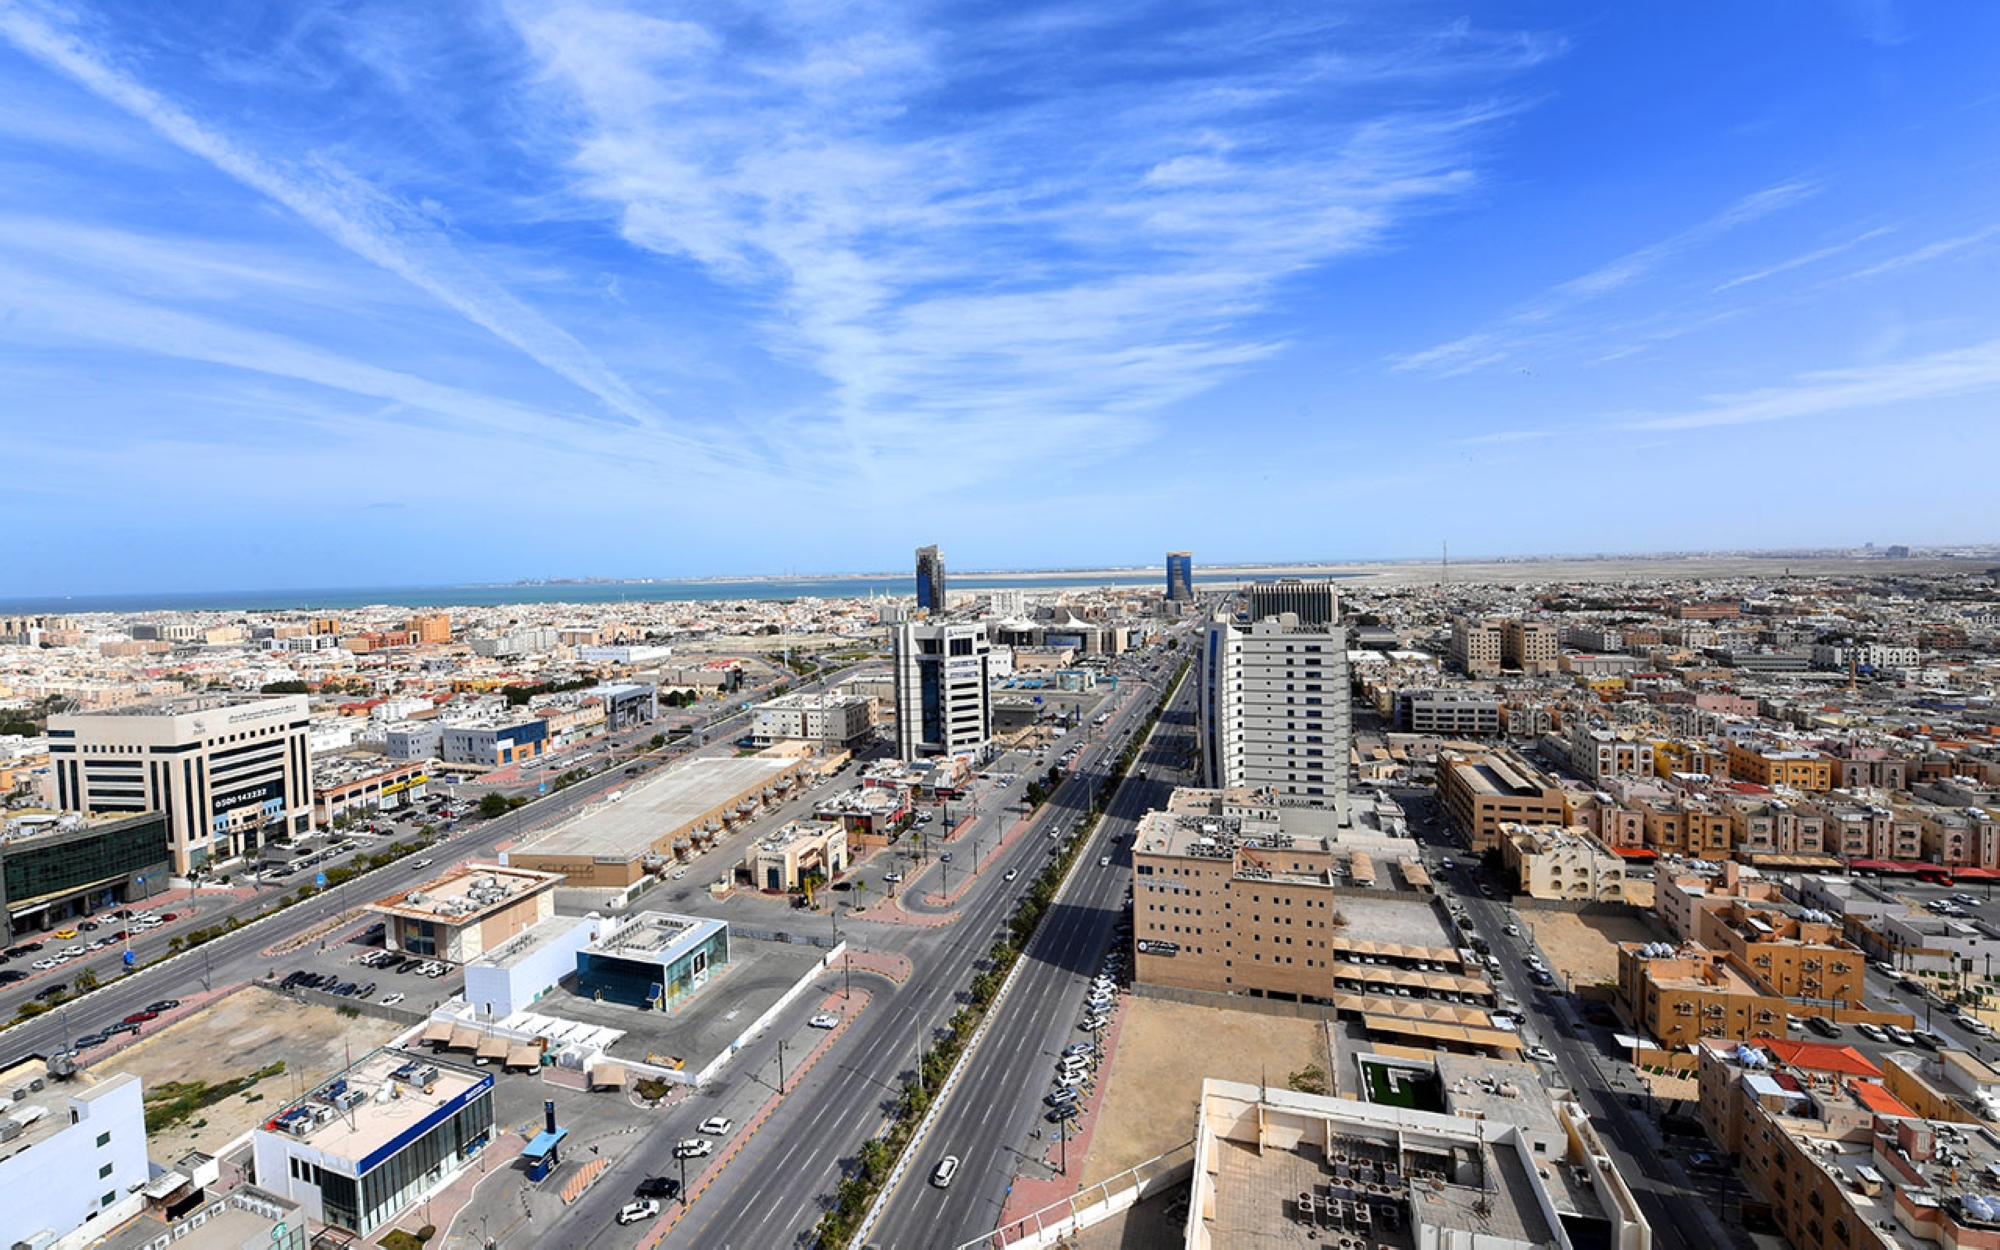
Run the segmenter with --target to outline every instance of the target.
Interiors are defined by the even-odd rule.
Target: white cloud
[[[1893,232],[1894,227],[1877,227],[1843,242],[1816,249],[1769,266],[1728,280],[1713,288],[1712,293],[1718,294],[1745,285],[1760,281],[1840,254],[1871,240]]]
[[[651,406],[582,344],[480,273],[444,236],[426,225],[420,217],[327,160],[307,158],[287,170],[204,124],[163,96],[107,63],[76,39],[18,4],[0,4],[0,34],[22,51],[147,124],[168,141],[287,208],[341,246],[407,281],[599,399],[613,412],[637,424],[656,425],[661,420]]]
[[[1622,428],[1651,430],[1704,428],[1785,420],[1863,408],[1946,398],[2000,388],[2000,338],[1963,348],[1943,351],[1881,365],[1821,371],[1803,375],[1792,384],[1710,397],[1702,407],[1688,412],[1632,421]]]

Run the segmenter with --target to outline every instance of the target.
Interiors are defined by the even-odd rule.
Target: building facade
[[[1501,733],[1500,701],[1496,695],[1470,690],[1405,690],[1395,692],[1392,706],[1394,728],[1399,731],[1450,738],[1495,737]]]
[[[780,741],[807,741],[840,748],[854,748],[865,742],[872,731],[871,701],[865,697],[836,695],[792,694],[772,699],[758,706],[751,734],[756,745],[764,747]]]
[[[133,902],[166,889],[173,854],[167,816],[163,813],[144,813],[135,816],[86,819],[71,814],[44,831],[0,842],[0,935],[11,941],[24,934],[54,928],[61,921],[116,905]]]
[[[275,835],[298,836],[310,831],[312,815],[309,715],[305,696],[292,695],[249,700],[197,698],[126,711],[53,716],[48,731],[60,807],[93,815],[162,811],[169,817],[175,873],[250,855]]]
[[[916,549],[916,607],[939,615],[947,609],[946,576],[944,558],[939,548],[932,544]]]
[[[32,1058],[0,1073],[0,1246],[44,1246],[93,1222],[107,1226],[138,1211],[141,1200],[136,1193],[150,1180],[141,1082],[138,1077],[123,1073],[98,1082],[82,1075],[66,1081],[53,1079],[44,1061]]]
[[[465,963],[555,915],[554,891],[563,879],[557,874],[467,862],[410,890],[400,891],[368,905],[367,909],[383,917],[385,949],[457,963]]]
[[[1338,616],[1337,597],[1331,581],[1282,578],[1275,581],[1254,583],[1248,589],[1249,614],[1253,622],[1290,615],[1302,626],[1310,628],[1332,627]]]
[[[1494,677],[1500,673],[1502,654],[1502,631],[1496,622],[1457,617],[1452,620],[1449,658],[1453,668],[1471,677]]]
[[[1565,800],[1555,783],[1514,751],[1502,750],[1471,756],[1444,755],[1439,762],[1436,776],[1440,802],[1476,853],[1500,847],[1502,825],[1512,823],[1530,825],[1560,825],[1565,823]]]
[[[1271,790],[1283,805],[1326,808],[1345,815],[1349,782],[1352,717],[1346,631],[1338,626],[1308,626],[1288,613],[1242,626],[1228,620],[1212,620],[1206,628],[1196,665],[1199,730],[1204,783],[1212,789],[1242,787]]]
[[[1504,862],[1515,877],[1522,892],[1533,898],[1581,902],[1623,902],[1627,899],[1625,861],[1586,829],[1507,825],[1501,831]]]
[[[923,756],[983,751],[992,734],[989,686],[991,646],[984,623],[938,623],[904,622],[895,627],[893,638],[898,750],[905,761]]]
[[[1192,557],[1189,551],[1166,553],[1166,575],[1165,596],[1169,601],[1178,602],[1191,601],[1194,597],[1192,585]]]
[[[1559,649],[1557,627],[1552,623],[1507,619],[1501,624],[1501,666],[1532,676],[1553,674],[1559,669]]]

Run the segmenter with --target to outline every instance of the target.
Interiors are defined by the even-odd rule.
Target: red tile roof
[[[1823,1042],[1799,1041],[1772,1038],[1757,1043],[1786,1065],[1817,1071],[1872,1078],[1881,1076],[1881,1070],[1852,1046]]]
[[[1882,1086],[1873,1082],[1849,1081],[1846,1086],[1862,1104],[1878,1115],[1908,1117],[1916,1114]]]

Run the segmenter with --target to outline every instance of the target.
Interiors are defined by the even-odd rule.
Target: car
[[[1088,1042],[1077,1042],[1066,1047],[1061,1054],[1065,1057],[1087,1055],[1095,1049],[1093,1044]]]
[[[1545,987],[1553,986],[1555,982],[1554,978],[1548,971],[1537,969],[1531,975],[1533,981],[1538,985]]]
[[[1706,1172],[1725,1172],[1728,1168],[1727,1161],[1713,1151],[1696,1150],[1689,1155],[1688,1164],[1692,1170]]]
[[[412,871],[419,871],[432,865],[434,861],[429,858],[421,858],[412,862],[410,866]]]
[[[904,880],[903,873],[892,871],[883,873],[882,880],[886,883],[899,883]]]
[[[1523,1052],[1531,1061],[1546,1063],[1557,1063],[1557,1057],[1553,1052],[1544,1047],[1538,1046],[1530,1046]]]
[[[686,868],[678,868],[671,875],[673,880],[681,880],[686,878],[688,873]]]
[[[807,1021],[810,1027],[820,1029],[832,1029],[838,1027],[841,1018],[832,1013],[822,1012],[814,1015]]]
[[[96,931],[101,927],[100,923],[94,919],[88,919],[79,923],[77,927],[80,931]]]
[[[698,1127],[698,1132],[705,1135],[714,1136],[725,1136],[730,1133],[733,1128],[733,1120],[727,1117],[717,1116],[704,1120]]]
[[[405,995],[399,991],[386,996],[382,1000],[382,1005],[393,1006],[405,999]]]
[[[76,1039],[75,1049],[89,1049],[103,1044],[109,1040],[110,1035],[108,1031],[95,1032]]]
[[[1877,960],[1870,963],[1870,967],[1883,975],[1893,977],[1898,973],[1894,965],[1886,961]]]
[[[930,1183],[940,1189],[949,1187],[961,1164],[957,1156],[947,1155],[942,1158],[935,1167],[930,1178]]]
[[[1916,1045],[1916,1037],[1908,1030],[1896,1025],[1888,1025],[1885,1029],[1897,1043],[1903,1045]]]
[[[1045,1118],[1052,1123],[1056,1123],[1079,1116],[1081,1112],[1081,1108],[1077,1103],[1071,1102],[1053,1108],[1047,1112]]]
[[[109,1026],[103,1031],[107,1034],[123,1033],[136,1034],[140,1031],[140,1024],[128,1022],[121,1022]]]
[[[1099,867],[1109,867],[1113,861],[1110,855],[1102,855],[1098,861]]]
[[[78,935],[78,930],[73,927],[56,931],[52,936],[57,940],[67,940],[76,938]]]
[[[13,984],[26,979],[29,974],[14,970],[0,972],[0,985]]]
[[[950,863],[953,857],[951,852],[944,852],[940,854],[939,858],[942,863]]]
[[[162,999],[147,1006],[146,1010],[155,1013],[162,1013],[176,1009],[182,1004],[176,999]]]
[[[1897,982],[1897,987],[1908,993],[1917,994],[1920,998],[1923,994],[1924,988],[1921,983],[1910,977],[1902,977]]]
[[[159,1012],[150,1009],[146,1009],[132,1014],[124,1018],[124,1023],[133,1024],[141,1024],[158,1018]]]
[[[1870,1021],[1861,1021],[1856,1026],[1857,1030],[1867,1037],[1877,1042],[1885,1042],[1889,1040],[1888,1035],[1882,1027]]]
[[[1522,934],[1518,925],[1509,923],[1503,927],[1503,932],[1510,937],[1518,937]]]
[[[677,1159],[698,1158],[710,1155],[713,1149],[713,1142],[705,1138],[695,1138],[681,1141],[674,1147],[673,1156]]]
[[[622,1226],[659,1216],[662,1208],[659,1201],[648,1198],[628,1203],[619,1210],[616,1217],[617,1223]]]
[[[637,1197],[670,1200],[679,1194],[679,1182],[672,1177],[655,1176],[643,1179],[636,1188],[635,1193]]]
[[[172,923],[180,918],[177,912],[165,912],[158,918],[164,923]]]
[[[1010,868],[1003,875],[1003,881],[1013,881],[1019,876],[1018,869]]]

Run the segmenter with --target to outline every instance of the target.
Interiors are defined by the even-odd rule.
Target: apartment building
[[[1833,761],[1815,752],[1757,743],[1732,742],[1727,749],[1727,766],[1732,779],[1769,787],[1784,787],[1805,792],[1822,793],[1833,788]]]
[[[1338,620],[1337,596],[1331,581],[1282,578],[1274,581],[1254,583],[1248,588],[1247,596],[1250,619],[1256,621],[1276,618],[1288,614],[1295,618],[1299,625],[1314,628],[1330,627]]]
[[[1681,871],[1656,871],[1654,910],[1676,942],[1696,940],[1707,924],[1702,916],[1709,908],[1725,906],[1730,900],[1775,901],[1782,897],[1778,881],[1764,877],[1756,868],[1731,861],[1721,862],[1692,860]]]
[[[1263,791],[1179,788],[1166,807],[1142,818],[1133,842],[1135,979],[1157,985],[1357,1007],[1365,998],[1428,998],[1444,1002],[1489,1003],[1492,986],[1463,965],[1455,944],[1425,897],[1395,886],[1392,875],[1422,870],[1407,839],[1377,838],[1346,844],[1336,839],[1326,814],[1281,805],[1280,797]]]
[[[1579,716],[1571,723],[1568,741],[1571,769],[1593,787],[1613,777],[1650,777],[1656,775],[1652,742],[1591,725]]]
[[[1885,803],[1872,802],[1860,796],[1848,796],[1836,791],[1820,800],[1800,803],[1800,808],[1823,821],[1823,844],[1826,852],[1847,859],[1914,861],[1923,857],[1923,822]]]
[[[1688,1045],[1706,1037],[1742,1040],[1759,1034],[1782,1035],[1792,1004],[1756,984],[1721,953],[1692,944],[1676,949],[1660,944],[1627,943],[1619,946],[1619,992],[1633,1021],[1668,1048]]]
[[[145,1203],[141,1192],[151,1180],[140,1078],[126,1072],[100,1079],[68,1065],[61,1080],[51,1075],[51,1062],[31,1057],[0,1071],[0,1246],[48,1246],[88,1226],[100,1232],[137,1213]]]
[[[1910,781],[1910,762],[1884,748],[1837,743],[1826,748],[1824,752],[1831,761],[1834,785],[1841,789],[1864,789],[1899,790],[1906,789]]]
[[[1626,900],[1626,861],[1583,827],[1554,828],[1511,824],[1502,826],[1500,843],[1506,868],[1512,874],[1521,892],[1538,899],[1584,902],[1622,902]]]
[[[1199,734],[1205,783],[1211,788],[1269,789],[1286,805],[1324,808],[1344,814],[1349,786],[1352,723],[1346,631],[1339,627],[1309,627],[1289,613],[1241,626],[1219,618],[1208,623],[1196,664]]]
[[[1424,689],[1395,691],[1392,696],[1392,722],[1397,731],[1451,738],[1494,737],[1500,734],[1500,702],[1498,696],[1480,691]]]
[[[305,697],[292,695],[257,699],[205,696],[116,711],[51,716],[48,733],[60,807],[91,815],[164,811],[169,818],[176,874],[251,854],[273,835],[301,836],[311,828],[312,811],[309,715]]]
[[[1567,823],[1565,797],[1554,781],[1514,751],[1503,749],[1467,756],[1445,753],[1437,765],[1438,800],[1478,854],[1500,846],[1502,825],[1557,825]]]
[[[1557,628],[1553,623],[1508,619],[1501,623],[1501,667],[1531,676],[1553,674],[1559,670],[1559,651]]]
[[[787,740],[806,741],[843,749],[857,747],[866,741],[872,731],[871,700],[857,696],[792,694],[769,700],[758,707],[752,730],[753,741],[760,747]]]
[[[1502,658],[1502,630],[1497,622],[1459,616],[1452,619],[1449,658],[1452,667],[1469,677],[1494,677],[1500,673]]]
[[[1733,847],[1738,855],[1785,856],[1824,856],[1828,851],[1826,836],[1827,822],[1818,809],[1808,804],[1750,796],[1731,796],[1724,806],[1731,822]]]
[[[985,623],[938,623],[902,622],[893,630],[897,738],[900,758],[908,762],[922,756],[983,752],[993,732],[989,689],[991,646]]]

